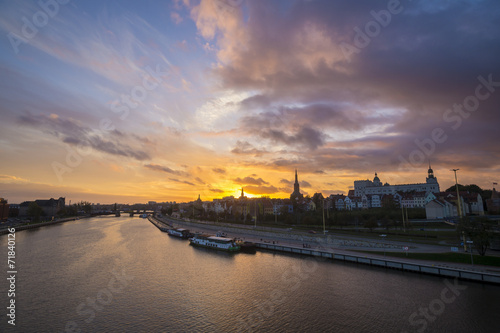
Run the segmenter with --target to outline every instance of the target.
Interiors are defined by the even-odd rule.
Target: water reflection
[[[426,331],[470,331],[493,332],[500,328],[499,312],[500,287],[464,282],[467,288],[441,311],[438,307],[442,291],[446,287],[445,280],[435,277],[329,260],[259,251],[255,254],[231,253],[190,246],[188,241],[168,236],[143,218],[113,218],[77,221],[40,229],[35,232],[19,232],[16,238],[18,251],[19,269],[16,300],[18,304],[19,331],[63,332],[68,321],[73,321],[84,331],[134,332],[139,331],[157,332],[164,331],[232,332],[236,331],[279,332],[399,332],[403,330],[414,332],[423,327],[421,309],[432,307],[441,313],[432,320],[426,320]],[[122,292],[113,293],[109,303],[102,290],[108,289],[114,272],[123,272],[134,277]],[[79,305],[97,297],[100,291],[103,302],[92,321],[88,323],[89,314],[76,311]],[[0,237],[1,255],[6,256],[6,237]],[[0,287],[7,291],[6,282],[3,278]],[[0,330],[5,332],[6,322],[2,321]]]

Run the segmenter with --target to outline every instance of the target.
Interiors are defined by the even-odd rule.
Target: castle
[[[429,163],[428,175],[425,183],[405,184],[391,185],[387,183],[382,184],[376,172],[373,181],[367,180],[360,180],[354,181],[354,196],[371,195],[385,195],[390,194],[394,195],[398,192],[409,192],[414,191],[419,192],[432,193],[436,193],[440,192],[439,184],[430,165]]]

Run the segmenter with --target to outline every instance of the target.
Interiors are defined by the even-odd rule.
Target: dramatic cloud
[[[185,176],[187,175],[184,171],[174,170],[168,167],[155,164],[148,164],[143,166],[151,170],[163,172],[172,174],[176,175]]]
[[[233,181],[238,184],[246,185],[249,184],[253,185],[257,185],[270,184],[261,178],[255,179],[257,178],[250,177],[246,177],[242,179],[238,177],[239,178],[234,179]]]
[[[444,128],[449,139],[421,153],[438,161],[441,154],[460,150],[466,154],[479,154],[482,158],[455,160],[473,166],[489,167],[499,153],[498,148],[487,143],[495,142],[496,132],[491,124],[500,123],[500,113],[496,112],[500,94],[493,90],[474,113],[467,111],[463,117],[458,112],[445,113],[456,104],[464,103],[479,83],[477,77],[492,75],[490,82],[500,82],[500,68],[496,60],[500,54],[500,45],[491,42],[500,37],[500,32],[493,23],[500,18],[499,6],[493,1],[476,1],[450,2],[443,6],[427,1],[416,3],[401,3],[388,25],[383,27],[367,44],[351,54],[345,52],[345,45],[356,47],[359,38],[355,28],[365,29],[367,23],[376,20],[370,13],[387,9],[387,2],[359,1],[350,5],[340,1],[290,1],[278,19],[269,13],[277,13],[284,3],[257,1],[246,2],[249,20],[243,22],[242,8],[235,8],[230,24],[207,7],[210,1],[202,1],[200,8],[206,20],[197,20],[198,27],[205,37],[212,38],[220,32],[218,59],[224,64],[214,69],[227,87],[253,90],[259,92],[240,103],[244,110],[262,110],[240,118],[240,128],[250,138],[237,144],[232,153],[257,155],[251,143],[264,139],[274,145],[290,146],[302,150],[315,150],[340,141],[355,144],[368,137],[377,138],[366,146],[355,145],[349,153],[339,150],[334,151],[333,158],[338,156],[341,167],[363,168],[359,158],[370,157],[376,166],[399,163],[402,157],[408,160],[413,151],[421,148],[414,142],[427,142],[435,128]],[[322,168],[326,166],[312,154],[313,163]],[[476,147],[479,141],[483,143],[479,152]],[[423,163],[411,163],[418,167]]]
[[[139,148],[134,148],[124,142],[126,141],[142,141],[146,139],[137,140],[138,136],[134,135],[128,137],[123,133],[117,130],[105,131],[99,131],[80,125],[75,121],[71,119],[64,119],[54,114],[47,116],[43,115],[25,115],[19,116],[19,123],[40,130],[61,140],[62,142],[82,148],[88,147],[104,153],[132,158],[141,161],[151,159],[151,155]]]
[[[2,154],[2,173],[14,178],[0,177],[4,183],[24,185],[23,195],[31,183],[63,182],[66,187],[142,200],[146,188],[151,200],[191,200],[199,193],[207,197],[233,193],[235,185],[248,186],[254,193],[288,197],[293,186],[294,170],[298,169],[301,188],[335,194],[349,188],[356,179],[372,178],[375,171],[388,183],[424,182],[429,160],[444,189],[455,181],[450,168],[460,168],[460,181],[488,188],[500,173],[500,147],[498,140],[500,93],[500,2],[493,0],[432,1],[256,0],[175,0],[166,4],[153,0],[146,6],[136,2],[98,4],[91,2],[60,6],[58,14],[29,38],[20,19],[41,11],[37,1],[3,1],[0,13],[0,30],[5,38],[0,39],[0,150]],[[67,151],[86,152],[80,163],[68,163]],[[54,171],[54,160],[65,173]],[[389,16],[389,2],[395,6]]]
[[[303,181],[299,181],[299,185],[302,187],[308,188],[312,187],[310,183],[306,181],[302,180]]]
[[[178,183],[185,184],[192,186],[194,186],[196,185],[192,183],[187,181],[177,179],[173,178],[169,178],[169,180],[173,181]]]
[[[268,151],[255,148],[253,145],[245,141],[241,141],[237,140],[235,147],[230,151],[234,154],[245,155],[249,155],[260,156],[266,153]]]

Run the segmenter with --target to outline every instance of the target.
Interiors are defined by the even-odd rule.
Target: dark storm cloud
[[[49,134],[61,140],[62,142],[83,147],[90,147],[98,151],[112,155],[128,157],[141,161],[151,159],[151,156],[142,148],[135,148],[131,146],[138,137],[134,135],[130,137],[121,132],[116,130],[106,131],[97,131],[89,127],[81,125],[76,121],[68,118],[64,118],[54,115],[36,115],[26,114],[18,117],[18,122],[22,125],[28,126]],[[126,142],[130,140],[130,144]]]

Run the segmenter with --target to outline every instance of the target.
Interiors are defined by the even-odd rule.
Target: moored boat
[[[213,236],[204,234],[199,234],[189,239],[190,245],[203,247],[226,251],[231,252],[236,252],[240,250],[240,246],[236,244],[234,240],[230,238]]]
[[[168,229],[167,232],[169,235],[185,239],[187,239],[193,236],[194,235],[190,233],[189,230],[181,228],[176,228],[178,229]]]
[[[245,242],[240,242],[236,243],[240,246],[242,252],[251,253],[256,253],[256,244],[252,242],[244,241]]]

